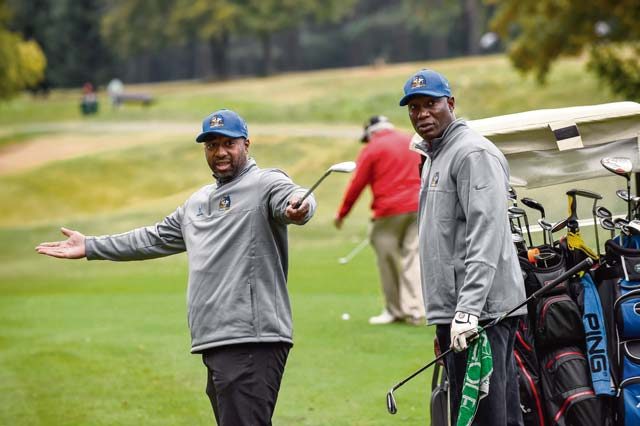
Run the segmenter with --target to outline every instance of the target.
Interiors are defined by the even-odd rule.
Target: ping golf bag
[[[595,394],[591,385],[591,378],[585,347],[585,337],[580,308],[576,302],[579,292],[580,282],[569,281],[558,286],[541,298],[528,304],[528,317],[519,325],[514,352],[519,377],[521,408],[526,426],[599,426],[608,425],[605,404]],[[553,255],[546,256],[543,264],[532,262],[529,256],[520,254],[519,259],[524,278],[527,297],[567,270],[567,258],[562,248],[543,246],[538,249]]]
[[[619,237],[605,243],[605,257],[596,275],[596,281],[603,306],[608,338],[608,348],[612,364],[613,380],[617,390],[617,400],[615,417],[617,426],[640,425],[640,238],[636,236],[624,237],[625,247],[621,247]]]

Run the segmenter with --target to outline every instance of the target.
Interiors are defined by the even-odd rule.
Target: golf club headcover
[[[477,337],[478,317],[468,313],[457,311],[455,314],[451,324],[450,332],[451,342],[451,348],[456,352],[460,352],[466,350],[468,346],[467,338],[473,336]]]

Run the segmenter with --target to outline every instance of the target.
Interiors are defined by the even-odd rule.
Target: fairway
[[[419,67],[434,67],[449,75],[462,117],[477,118],[541,108],[603,103],[619,99],[600,89],[578,59],[560,62],[543,88],[519,76],[501,55],[481,58],[292,74],[219,83],[188,82],[139,86],[159,99],[150,109],[127,107],[119,111],[109,110],[106,96],[100,99],[105,108],[94,118],[84,120],[79,116],[76,91],[57,91],[47,100],[22,97],[0,105],[0,319],[0,425],[211,425],[213,416],[205,391],[205,369],[199,356],[191,355],[186,316],[187,257],[183,255],[143,262],[118,263],[56,260],[37,255],[33,249],[39,242],[61,239],[60,225],[92,235],[120,232],[159,221],[211,178],[201,147],[193,142],[203,116],[222,106],[234,109],[247,118],[252,143],[250,151],[260,167],[281,167],[299,184],[309,187],[330,164],[355,159],[360,147],[357,142],[361,123],[372,114],[385,113],[401,128],[410,128],[405,109],[396,107],[405,78]],[[319,206],[315,217],[306,227],[290,227],[289,287],[292,299],[295,345],[290,355],[274,418],[274,425],[428,425],[430,370],[395,391],[399,412],[393,417],[386,412],[385,395],[390,387],[433,359],[433,328],[404,325],[369,326],[366,319],[382,310],[382,300],[373,251],[368,247],[345,266],[338,262],[367,235],[369,194],[362,198],[339,232],[331,224],[349,177],[333,173],[315,193]],[[540,200],[552,221],[566,216],[566,190],[573,187],[595,190],[604,196],[602,204],[619,213],[625,208],[613,192],[624,185],[621,178],[613,177],[517,193]],[[591,218],[590,205],[580,204],[579,217]],[[587,243],[593,240],[592,228],[584,228]]]

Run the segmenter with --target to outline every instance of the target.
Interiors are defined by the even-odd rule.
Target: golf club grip
[[[293,204],[293,208],[296,209],[300,208],[300,207],[304,201],[309,195],[311,193],[311,189],[304,194],[302,198],[297,201]]]
[[[576,195],[584,197],[598,200],[602,199],[602,195],[598,194],[598,193],[586,190],[580,189],[572,189],[568,191],[567,190],[567,195]]]

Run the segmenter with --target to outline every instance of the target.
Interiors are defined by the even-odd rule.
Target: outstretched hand
[[[82,233],[62,227],[61,232],[69,238],[65,241],[49,242],[44,242],[39,244],[35,249],[38,253],[58,258],[75,259],[83,258],[86,256],[85,245],[85,237]]]
[[[309,203],[305,200],[297,209],[293,207],[297,204],[299,199],[297,196],[293,196],[289,201],[288,205],[285,211],[285,215],[287,218],[295,223],[299,223],[303,221],[306,217],[309,211],[310,207]]]

